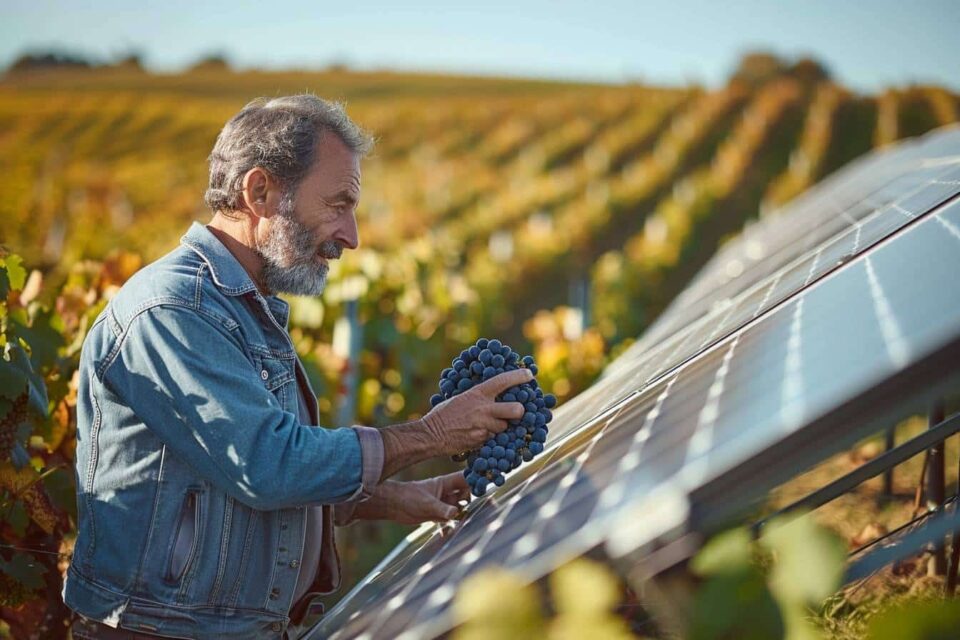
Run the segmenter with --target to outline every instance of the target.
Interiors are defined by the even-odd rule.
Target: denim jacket
[[[92,325],[81,349],[77,411],[76,479],[79,521],[75,548],[62,593],[66,605],[86,617],[120,628],[182,638],[282,638],[288,625],[303,552],[308,506],[323,505],[323,552],[310,593],[328,593],[339,587],[339,567],[332,533],[334,504],[347,515],[336,517],[339,525],[349,518],[350,505],[369,496],[383,469],[383,444],[377,431],[366,427],[327,429],[299,422],[297,380],[310,387],[287,331],[289,305],[276,296],[263,296],[236,258],[204,225],[193,223],[178,248],[136,273],[111,300]],[[313,390],[306,399],[313,417],[319,416]]]

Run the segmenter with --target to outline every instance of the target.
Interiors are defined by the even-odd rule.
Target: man
[[[340,571],[331,528],[359,518],[387,518],[407,523],[451,519],[469,493],[460,473],[416,482],[396,482],[387,479],[408,464],[477,447],[524,412],[520,403],[495,403],[497,393],[531,378],[527,370],[510,371],[436,407],[422,419],[377,430],[365,427],[320,429],[316,399],[287,332],[288,306],[276,292],[318,296],[324,288],[329,262],[359,245],[355,210],[360,197],[360,160],[372,143],[339,106],[310,95],[252,101],[223,127],[210,157],[210,183],[205,200],[215,213],[209,225],[193,224],[174,251],[136,273],[93,323],[81,350],[77,440],[78,536],[63,592],[64,602],[78,614],[74,638],[283,638],[304,615],[314,597],[337,589]]]

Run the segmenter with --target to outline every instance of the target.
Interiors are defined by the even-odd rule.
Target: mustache
[[[345,248],[343,244],[337,241],[331,240],[327,240],[322,242],[318,251],[321,256],[326,259],[339,259],[341,256]]]

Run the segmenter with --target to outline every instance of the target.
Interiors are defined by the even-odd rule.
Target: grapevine
[[[530,382],[511,387],[496,397],[498,402],[519,402],[526,409],[520,419],[508,421],[507,428],[488,440],[480,448],[459,456],[467,461],[463,472],[474,496],[483,496],[489,485],[502,486],[505,482],[505,475],[543,452],[549,430],[547,425],[552,419],[552,410],[556,405],[556,396],[543,393],[536,380],[538,369],[533,357],[528,355],[521,358],[518,353],[497,339],[481,338],[473,345],[461,352],[441,374],[439,384],[440,393],[434,394],[430,400],[432,407],[502,373],[522,368],[528,368],[534,377]]]

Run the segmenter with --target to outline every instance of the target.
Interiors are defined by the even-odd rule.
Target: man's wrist
[[[383,441],[384,453],[383,471],[380,480],[382,482],[403,468],[438,455],[440,448],[440,443],[427,427],[423,418],[406,423],[388,426],[380,430]]]
[[[354,519],[371,520],[378,520],[389,519],[391,516],[391,506],[395,499],[396,488],[397,482],[392,480],[386,480],[378,485],[373,495],[367,500],[357,504],[354,514]]]

